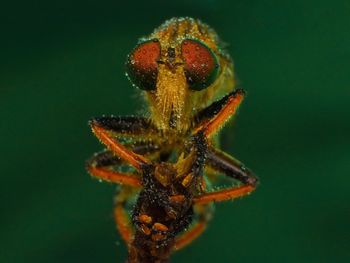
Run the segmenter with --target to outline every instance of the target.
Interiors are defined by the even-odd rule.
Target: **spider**
[[[211,217],[213,203],[237,198],[250,193],[256,188],[258,180],[241,162],[219,149],[217,134],[225,123],[235,114],[244,96],[243,89],[234,89],[233,66],[231,59],[219,46],[219,40],[216,33],[207,25],[198,20],[190,18],[174,18],[167,21],[146,38],[142,38],[128,56],[126,64],[127,75],[133,86],[141,90],[149,106],[149,116],[129,116],[123,117],[105,116],[92,118],[89,123],[95,136],[106,146],[106,150],[96,154],[87,162],[87,170],[93,176],[105,181],[119,184],[120,188],[115,198],[114,218],[121,236],[128,246],[128,263],[159,263],[168,262],[171,254],[190,243],[202,233]],[[215,179],[220,174],[240,182],[239,184],[225,189],[210,191],[210,181]]]

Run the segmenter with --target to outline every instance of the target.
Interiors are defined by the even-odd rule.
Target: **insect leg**
[[[194,153],[193,158],[191,161],[190,172],[191,177],[189,178],[194,178],[193,182],[188,184],[186,188],[192,188],[195,192],[199,188],[205,190],[205,185],[203,176],[204,166],[206,162],[208,147],[207,139],[201,130],[198,133],[193,136],[193,149],[192,153]],[[201,235],[205,229],[208,222],[211,218],[212,210],[212,205],[200,205],[194,205],[194,211],[198,218],[189,230],[184,232],[176,238],[175,243],[175,249],[177,250],[181,249],[189,244]],[[173,200],[177,200],[181,202],[181,195],[179,196],[173,196]]]
[[[115,201],[114,214],[114,218],[116,223],[117,229],[125,243],[128,244],[130,243],[132,238],[133,238],[134,232],[129,218],[128,213],[125,207],[128,199],[133,196],[134,192],[133,191],[130,187],[125,187],[123,186],[120,190],[120,191],[116,197]]]
[[[131,165],[138,170],[142,170],[142,166],[146,165],[150,163],[146,158],[130,150],[119,142],[117,139],[119,137],[126,137],[142,135],[146,134],[152,130],[151,126],[144,118],[132,117],[102,117],[92,119],[89,123],[96,137],[112,151],[122,159]]]
[[[86,167],[89,173],[93,176],[108,182],[116,183],[125,185],[129,185],[135,187],[141,187],[141,182],[140,178],[136,175],[132,173],[124,173],[113,170],[112,167],[117,165],[121,165],[122,161],[111,152],[107,150],[96,154],[86,163]]]
[[[248,185],[244,185],[246,186],[228,188],[226,189],[208,193],[206,193],[196,196],[193,200],[195,204],[205,204],[213,202],[218,202],[222,201],[231,200],[241,197],[248,194],[253,191],[255,187]]]
[[[139,177],[133,173],[122,173],[117,171],[113,169],[126,163],[122,160],[111,151],[109,150],[105,150],[96,154],[86,162],[86,168],[91,175],[103,180],[110,182],[139,187],[141,186],[141,181]],[[160,149],[156,144],[151,141],[141,142],[134,144],[130,145],[126,145],[126,147],[131,148],[134,153],[150,156],[153,154],[157,154]]]
[[[91,159],[87,161],[86,166],[87,169],[91,175],[103,180],[110,182],[117,183],[122,185],[120,191],[117,195],[115,200],[114,215],[115,221],[119,232],[122,238],[127,244],[133,235],[133,231],[125,208],[125,204],[128,198],[133,194],[131,188],[141,188],[141,181],[139,177],[134,174],[130,173],[121,173],[113,170],[110,168],[123,164],[123,160],[116,156],[110,150],[106,150],[101,152],[94,155]]]
[[[247,184],[249,185],[256,186],[258,182],[258,178],[242,163],[228,154],[216,148],[210,147],[207,154],[207,165],[215,171],[219,172],[239,181],[243,184]]]
[[[237,198],[250,193],[255,189],[258,183],[258,178],[247,168],[241,163],[237,160],[225,153],[213,148],[209,148],[207,155],[207,164],[212,168],[218,172],[225,174],[227,176],[240,181],[244,185],[236,187],[236,186],[229,188],[213,192],[207,193],[202,194],[194,197],[194,203],[199,204],[204,204],[209,203],[215,201],[223,201]]]
[[[198,216],[197,220],[190,229],[184,232],[179,236],[176,238],[175,243],[175,250],[179,250],[183,248],[192,242],[200,236],[204,231],[208,222],[210,221],[212,214],[212,206],[208,205],[200,205],[200,204],[194,206],[195,212]]]
[[[195,120],[198,124],[195,130],[203,130],[206,137],[211,137],[211,135],[215,134],[229,118],[234,115],[238,108],[244,97],[244,92],[242,89],[238,89],[233,92],[227,95],[220,100],[212,104],[200,112],[195,118]]]

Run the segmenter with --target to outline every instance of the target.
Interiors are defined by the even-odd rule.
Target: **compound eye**
[[[143,90],[153,90],[156,88],[156,84],[158,72],[158,65],[157,61],[159,60],[161,53],[161,49],[159,41],[156,39],[139,43],[129,55],[126,63],[126,67],[127,75],[132,83],[139,88]]]
[[[212,84],[215,80],[218,74],[219,70],[219,65],[216,57],[212,50],[203,43],[197,40],[191,39],[187,39],[182,42],[181,47],[181,52],[184,63],[185,74],[190,88],[193,90],[201,90],[206,88]]]

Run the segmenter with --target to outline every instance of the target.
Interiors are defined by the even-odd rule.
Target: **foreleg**
[[[144,136],[151,132],[153,128],[149,122],[145,119],[140,117],[102,117],[92,119],[89,123],[94,133],[99,140],[104,144],[115,154],[138,170],[142,170],[142,166],[144,166],[150,163],[150,161],[141,155],[134,152],[130,150],[125,146],[118,141],[118,137],[123,137]]]
[[[218,202],[219,201],[231,200],[248,194],[253,191],[256,187],[258,183],[258,178],[247,168],[240,162],[227,154],[214,148],[209,148],[207,155],[207,165],[216,171],[237,180],[243,184],[242,186],[236,186],[229,188],[213,192],[205,193],[194,197],[194,203],[199,204],[204,204],[209,203],[214,201]]]

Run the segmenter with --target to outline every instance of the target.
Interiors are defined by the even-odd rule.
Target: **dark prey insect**
[[[256,188],[257,179],[243,164],[218,148],[217,134],[227,120],[234,115],[244,96],[243,89],[234,89],[233,66],[231,59],[219,46],[218,36],[208,25],[191,18],[173,18],[162,25],[146,38],[142,38],[129,55],[126,64],[128,77],[134,86],[141,89],[149,107],[148,116],[104,117],[93,118],[89,123],[95,136],[106,146],[106,150],[96,154],[87,162],[87,169],[91,175],[100,179],[121,185],[115,199],[114,215],[118,230],[128,247],[128,263],[159,263],[168,262],[171,253],[187,245],[202,233],[211,216],[212,203],[237,198],[252,192]],[[239,183],[231,187],[215,191],[210,188],[211,183],[217,176],[226,176]]]

